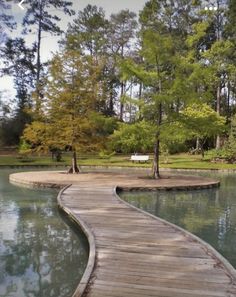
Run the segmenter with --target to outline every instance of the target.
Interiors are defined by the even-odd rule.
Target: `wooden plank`
[[[62,196],[63,202],[70,211],[89,226],[94,234],[96,247],[96,264],[87,289],[83,296],[90,297],[163,297],[231,297],[236,296],[236,283],[234,278],[220,260],[202,244],[190,235],[162,221],[140,212],[117,199],[111,186],[96,186],[96,180],[91,188],[81,182],[81,186],[73,185],[64,192]]]
[[[96,272],[97,276],[99,276],[107,273],[108,275],[113,276],[122,275],[123,277],[128,276],[136,276],[142,278],[146,278],[151,280],[155,279],[157,281],[168,280],[172,282],[175,281],[180,282],[178,281],[183,281],[186,283],[192,283],[194,282],[203,284],[211,284],[211,283],[219,285],[223,284],[228,285],[230,280],[226,277],[225,277],[220,274],[212,274],[213,267],[204,268],[204,272],[201,267],[197,268],[192,266],[185,269],[173,269],[170,274],[170,271],[165,271],[160,268],[155,270],[155,275],[151,269],[147,269],[147,266],[130,266],[129,264],[124,267],[120,265],[114,266],[114,264],[110,270],[106,263],[105,267],[98,264]],[[186,278],[186,274],[189,276]]]
[[[116,273],[108,271],[109,272],[98,272],[96,280],[109,281],[127,284],[139,284],[141,283],[146,286],[153,286],[153,284],[158,283],[158,286],[165,287],[192,290],[190,289],[199,290],[201,287],[201,290],[214,291],[220,292],[222,293],[226,291],[228,287],[228,283],[224,283],[215,281],[210,281],[212,282],[207,281],[202,277],[201,279],[192,277],[193,278],[189,278],[184,277],[180,279],[176,279],[173,277],[168,278],[164,278],[161,276],[155,276],[150,275],[146,276],[142,276],[134,274],[122,273]]]
[[[186,289],[182,288],[180,289],[178,288],[162,287],[157,284],[150,285],[136,284],[128,284],[123,282],[113,281],[115,282],[107,281],[95,280],[94,284],[95,288],[96,286],[102,288],[107,289],[109,288],[122,294],[122,292],[134,292],[138,295],[144,294],[144,296],[158,296],[181,297],[189,297],[193,295],[198,297],[202,296],[207,297],[216,297],[229,296],[231,295],[226,295],[226,292],[212,291],[201,289],[201,287],[198,289]],[[122,296],[124,295],[119,295]]]

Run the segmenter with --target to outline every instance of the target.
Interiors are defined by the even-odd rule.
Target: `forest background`
[[[12,75],[16,94],[13,102],[3,101],[4,94],[0,94],[0,143],[2,147],[18,145],[20,152],[27,154],[34,152],[40,153],[55,152],[59,155],[65,151],[73,152],[73,165],[69,171],[77,173],[76,154],[99,152],[104,155],[110,155],[116,153],[153,153],[153,177],[159,178],[159,154],[170,154],[182,152],[200,152],[204,158],[205,150],[213,150],[212,159],[223,159],[227,162],[234,162],[236,154],[236,122],[235,117],[236,61],[236,0],[201,1],[197,0],[148,0],[138,15],[127,9],[107,17],[103,8],[90,5],[80,11],[73,11],[72,1],[52,0],[30,1],[30,6],[26,6],[22,34],[14,39],[5,33],[9,30],[17,30],[14,18],[9,14],[10,2],[0,0],[0,17],[1,27],[8,30],[0,30],[0,72],[2,76]],[[49,61],[42,62],[41,54],[42,42],[48,42],[41,37],[44,32],[60,35],[60,48]],[[58,8],[63,14],[71,16],[72,20],[65,33],[61,31],[59,17],[52,12]],[[25,36],[33,31],[37,34],[34,42],[29,46],[25,41]]]

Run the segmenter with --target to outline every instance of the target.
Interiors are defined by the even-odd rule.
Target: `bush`
[[[226,143],[226,145],[220,149],[215,149],[208,152],[208,156],[210,156],[210,159],[214,162],[221,162],[223,161],[227,163],[235,163],[236,159],[236,151],[231,149],[231,148],[229,145],[229,143]]]
[[[19,153],[24,156],[26,156],[30,154],[31,154],[32,150],[31,151],[31,147],[25,140],[21,140],[19,146]]]
[[[121,123],[118,128],[110,137],[110,144],[111,150],[115,150],[117,152],[128,153],[132,153],[136,152],[141,153],[145,153],[153,150],[155,135],[156,128],[149,123],[144,121],[138,122],[133,124]]]

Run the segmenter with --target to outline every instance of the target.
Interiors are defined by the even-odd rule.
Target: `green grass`
[[[201,156],[197,155],[180,154],[178,155],[173,155],[168,157],[168,163],[163,162],[165,161],[163,157],[161,157],[161,161],[160,168],[186,169],[236,169],[236,164],[224,164],[220,163],[218,164],[210,162],[209,157],[207,157],[202,161]],[[33,156],[25,157],[14,155],[0,156],[0,166],[4,165],[5,166],[44,166],[70,166],[71,158],[69,154],[64,154],[61,162],[57,162],[52,160],[50,156]],[[134,163],[130,161],[130,155],[116,155],[111,157],[107,159],[102,158],[97,155],[89,155],[85,156],[78,156],[78,161],[79,165],[96,166],[133,167],[137,167],[150,168],[152,165],[152,157],[149,162],[145,163]]]
[[[24,157],[20,157],[16,155],[9,155],[5,156],[1,155],[0,158],[0,166],[30,166],[49,165],[66,165],[68,160],[70,159],[60,162],[56,162],[51,160],[51,157],[44,156],[42,157],[36,156]]]

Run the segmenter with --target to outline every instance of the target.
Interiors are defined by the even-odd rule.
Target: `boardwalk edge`
[[[127,202],[120,198],[118,194],[118,192],[122,191],[122,187],[116,186],[113,189],[113,193],[117,200],[134,209],[154,219],[162,222],[167,225],[168,225],[179,231],[188,237],[198,242],[203,245],[206,249],[206,251],[211,257],[216,259],[225,266],[224,267],[224,268],[227,274],[231,279],[232,283],[236,284],[236,271],[234,267],[229,263],[227,259],[222,256],[216,249],[202,239],[192,233],[188,231],[183,228],[163,219],[145,211]]]
[[[79,225],[82,230],[87,238],[89,245],[89,256],[87,265],[84,273],[72,297],[82,297],[85,292],[89,283],[91,276],[95,266],[96,254],[95,238],[92,232],[85,222],[83,221],[79,215],[79,214],[74,215],[72,211],[63,204],[62,197],[63,193],[72,185],[70,184],[61,189],[57,197],[57,201],[58,205],[75,223]]]

